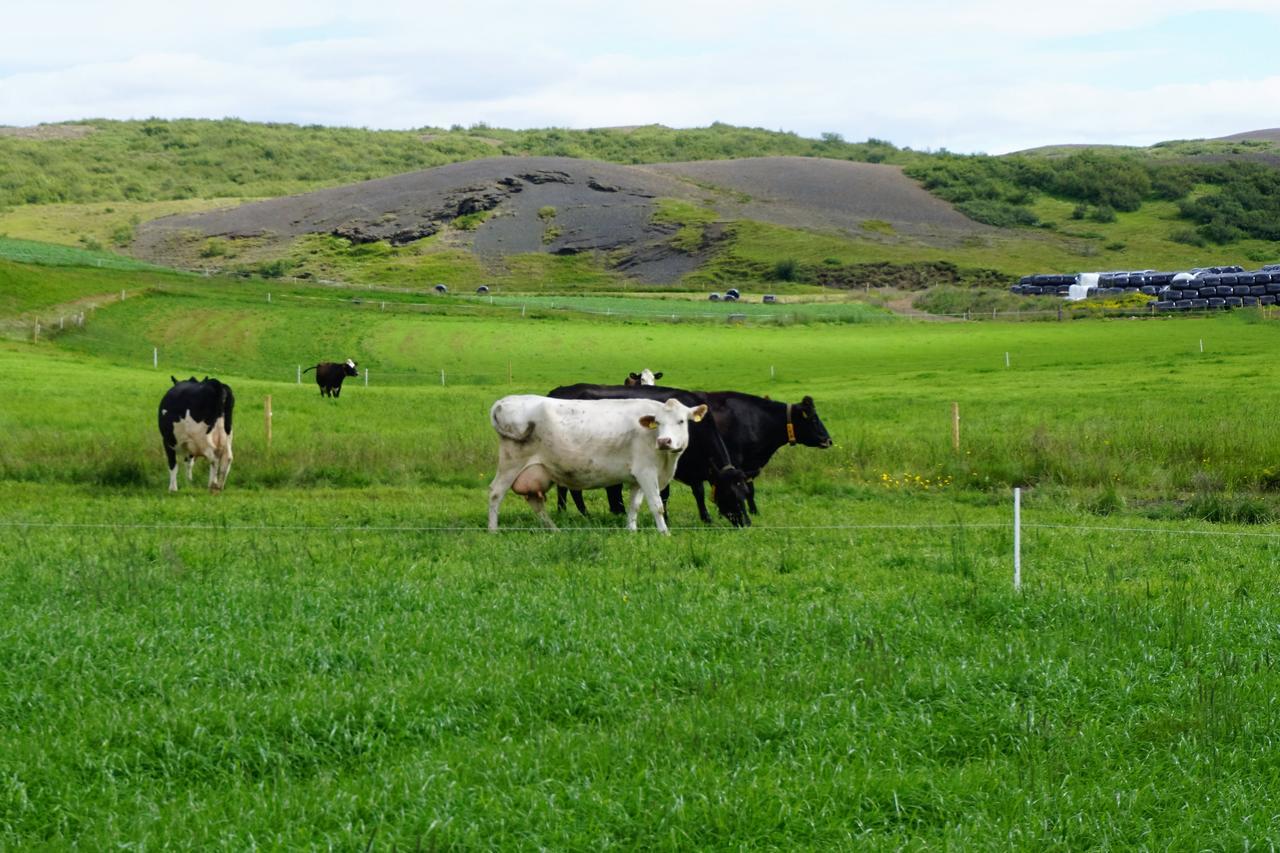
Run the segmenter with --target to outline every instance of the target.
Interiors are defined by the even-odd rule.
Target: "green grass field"
[[[1280,550],[1273,321],[1256,314],[1034,323],[809,322],[791,325],[603,318],[446,299],[419,309],[420,294],[174,277],[95,311],[84,327],[32,342],[0,342],[0,730],[0,847],[447,848],[1243,848],[1280,843],[1272,798]],[[503,503],[501,535],[482,533],[497,447],[485,413],[495,398],[575,381],[614,381],[647,365],[687,388],[733,388],[790,400],[812,393],[836,448],[783,448],[757,483],[761,514],[750,529],[700,525],[687,489],[676,483],[670,502],[673,537],[626,533],[594,494],[590,519],[561,515],[562,534],[540,532],[518,497]],[[212,497],[199,483],[169,495],[154,410],[171,377],[209,372],[236,389],[235,458],[226,492]],[[31,284],[2,309],[14,316],[136,277],[136,273],[12,265]],[[370,372],[327,401],[296,367],[351,356]],[[1011,486],[1023,486],[1023,591],[1012,592]],[[951,448],[951,402],[961,404],[961,449]],[[273,409],[271,445],[263,426],[267,394]]]

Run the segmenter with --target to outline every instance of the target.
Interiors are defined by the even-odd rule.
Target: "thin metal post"
[[[153,346],[153,368],[158,368],[158,348]]]
[[[369,372],[368,368],[365,368],[364,373],[364,383],[365,387],[368,387],[369,377]]]
[[[446,386],[446,380],[445,371],[442,367],[440,371],[441,385]]]
[[[960,421],[959,406],[958,402],[952,402],[952,436],[953,450],[958,453],[960,446]]]
[[[1020,591],[1021,585],[1021,547],[1020,524],[1020,501],[1021,491],[1020,487],[1014,487],[1014,576],[1013,583],[1015,591]]]
[[[264,401],[265,438],[268,450],[270,450],[272,441],[272,422],[273,416],[271,395],[266,395]]]

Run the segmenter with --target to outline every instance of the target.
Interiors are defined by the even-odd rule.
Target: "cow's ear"
[[[663,377],[664,373],[660,371],[660,372],[655,373],[654,376],[655,380],[660,379]]]
[[[691,410],[691,419],[695,422],[699,422],[703,419],[707,412],[707,404],[702,404]]]
[[[810,396],[807,395],[802,399],[801,404],[807,407],[812,408],[814,407],[814,399]]]
[[[634,380],[638,380],[641,378],[640,375],[634,372],[630,372],[628,377]]]
[[[644,415],[639,419],[639,423],[644,427],[648,429],[657,429],[657,419],[651,415]]]

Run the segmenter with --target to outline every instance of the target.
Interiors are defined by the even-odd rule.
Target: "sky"
[[[462,126],[589,128],[649,124],[696,128],[718,122],[794,132],[809,138],[833,132],[852,142],[874,137],[917,150],[1000,153],[1049,144],[1080,143],[1142,145],[1280,127],[1280,3],[1275,0],[1081,0],[1047,3],[1030,0],[809,0],[803,3],[703,0],[487,2],[251,0],[3,0],[5,35],[0,53],[0,125],[18,126],[92,118],[222,118],[390,129]]]

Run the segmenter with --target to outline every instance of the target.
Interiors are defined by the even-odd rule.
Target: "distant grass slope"
[[[822,156],[883,163],[904,156],[893,145],[878,140],[851,144],[830,133],[818,141],[790,133],[717,124],[704,128],[677,130],[656,125],[632,129],[514,131],[485,127],[393,131],[243,122],[237,119],[150,121],[79,121],[93,130],[61,138],[37,139],[0,135],[0,161],[7,165],[0,179],[0,205],[114,201],[155,201],[199,198],[274,197],[500,154],[546,154],[632,163],[777,155]]]

